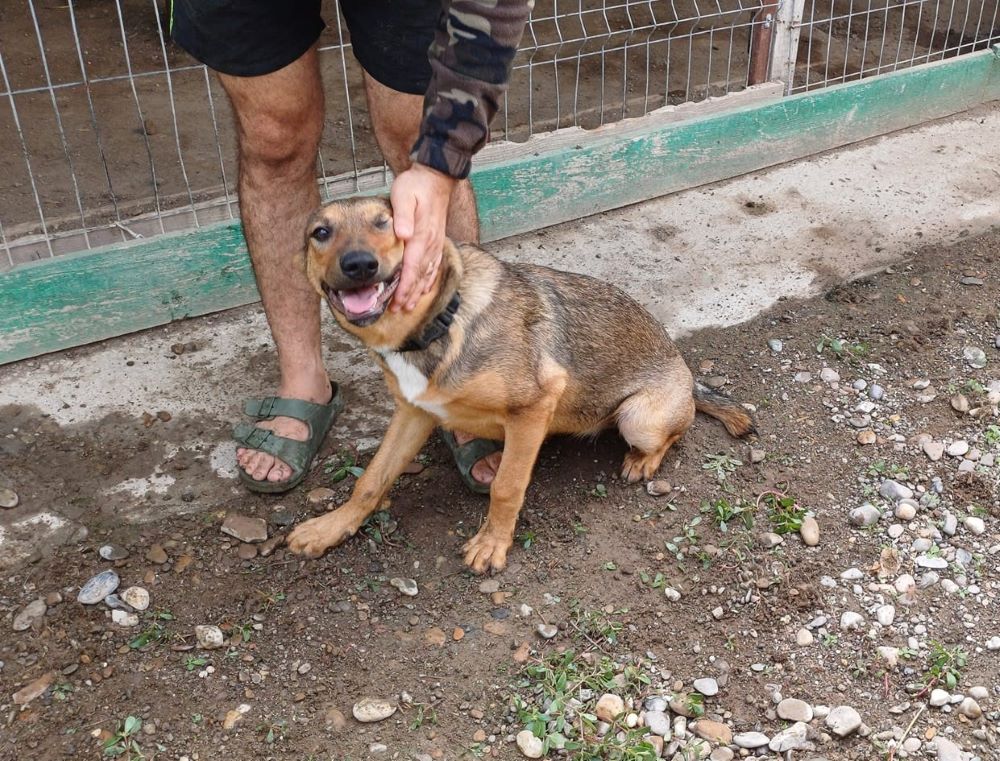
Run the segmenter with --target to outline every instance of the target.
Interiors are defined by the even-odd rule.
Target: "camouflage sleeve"
[[[446,0],[435,38],[428,52],[433,74],[424,102],[424,117],[419,138],[411,154],[413,160],[459,179],[469,176],[472,156],[488,141],[490,123],[498,111],[500,98],[506,90],[514,57],[534,0]]]

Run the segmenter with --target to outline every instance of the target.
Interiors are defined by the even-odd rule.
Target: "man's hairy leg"
[[[280,378],[276,396],[325,403],[331,399],[330,382],[320,354],[320,302],[296,259],[301,252],[307,218],[320,204],[315,174],[315,162],[323,124],[324,99],[315,46],[298,60],[274,73],[255,77],[219,76],[233,106],[239,141],[239,197],[243,227],[268,323],[277,348]],[[241,448],[236,454],[241,467],[256,480],[283,481],[292,475],[290,467],[267,453]],[[309,428],[301,421],[281,417],[257,424],[287,438],[307,440]]]

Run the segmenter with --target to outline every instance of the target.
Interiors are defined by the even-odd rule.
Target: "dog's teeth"
[[[380,296],[384,291],[385,289],[385,284],[384,282],[380,282],[377,287],[377,292]]]

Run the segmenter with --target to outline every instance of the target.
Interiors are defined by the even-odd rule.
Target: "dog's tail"
[[[715,418],[721,421],[730,435],[740,438],[756,433],[756,429],[754,420],[750,413],[739,403],[697,382],[694,385],[694,395],[696,410]]]

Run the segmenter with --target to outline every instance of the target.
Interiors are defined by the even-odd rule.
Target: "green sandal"
[[[287,464],[292,470],[292,476],[287,480],[275,482],[254,479],[239,467],[239,478],[251,492],[276,494],[286,492],[296,487],[307,475],[311,464],[327,435],[338,413],[344,407],[340,386],[331,382],[332,396],[330,402],[324,405],[297,399],[274,397],[247,400],[244,406],[244,413],[258,422],[280,416],[293,418],[305,422],[309,429],[309,438],[303,442],[280,436],[268,430],[245,423],[238,424],[233,431],[233,436],[237,443],[247,448],[270,454]]]
[[[502,450],[504,446],[503,442],[489,439],[473,439],[463,444],[459,445],[453,433],[442,428],[439,434],[450,450],[458,467],[459,473],[468,488],[478,494],[490,494],[490,484],[484,484],[476,480],[472,474],[473,465],[483,458]]]

